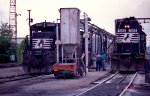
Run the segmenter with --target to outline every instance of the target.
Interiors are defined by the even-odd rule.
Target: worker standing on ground
[[[106,71],[106,53],[104,51],[102,54],[102,65],[103,71]]]
[[[102,57],[100,53],[99,52],[96,56],[96,71],[100,71],[100,70],[102,66]]]

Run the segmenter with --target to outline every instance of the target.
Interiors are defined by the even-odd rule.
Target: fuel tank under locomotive
[[[56,61],[55,50],[55,43],[54,43],[56,39],[56,33],[55,28],[56,30],[56,24],[54,23],[47,22],[43,22],[41,23],[37,23],[31,26],[30,33],[30,37],[28,36],[26,37],[24,45],[23,62],[22,61],[24,71],[29,74],[34,74],[49,73],[53,71],[53,65]]]

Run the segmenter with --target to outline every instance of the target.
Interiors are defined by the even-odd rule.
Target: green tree
[[[9,53],[11,45],[10,41],[6,38],[2,36],[0,36],[0,63],[7,63],[9,60]]]
[[[23,59],[23,55],[25,44],[25,39],[23,39],[17,46],[17,59],[18,63],[22,63]]]
[[[5,63],[9,62],[9,58],[12,44],[12,40],[11,42],[12,38],[12,32],[9,28],[9,27],[8,23],[5,23],[1,22],[0,29],[0,63]]]
[[[11,39],[13,35],[12,31],[9,27],[8,23],[5,23],[1,22],[0,31],[0,36],[2,36],[10,40],[11,40]]]

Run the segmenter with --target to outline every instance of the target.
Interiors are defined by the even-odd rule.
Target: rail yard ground
[[[132,74],[122,80],[118,78],[124,78],[123,76],[125,75],[121,74],[115,78],[104,84],[98,86],[84,94],[80,95],[78,95],[90,89],[97,84],[92,82],[101,82],[101,78],[105,75],[108,77],[110,77],[111,76],[107,76],[110,71],[110,67],[111,66],[107,65],[107,70],[105,71],[95,71],[95,69],[90,69],[86,76],[73,78],[71,79],[59,79],[55,78],[53,74],[37,76],[32,78],[24,79],[15,81],[0,83],[0,96],[79,96],[116,96],[117,92],[121,92],[130,80],[132,76]],[[150,96],[150,91],[149,93],[150,86],[146,84],[145,83],[144,74],[138,74],[134,82],[133,86],[132,86],[128,89],[124,95],[120,95],[123,96]],[[21,66],[20,67],[2,68],[0,70],[0,76],[1,78],[6,77],[15,76],[19,75],[24,74],[24,73]],[[118,80],[122,82],[121,84],[114,82],[118,82]],[[97,80],[99,81],[94,81]],[[116,86],[117,84],[117,88]]]
[[[95,71],[95,69],[93,69],[89,71],[86,76],[77,78],[69,79],[56,79],[53,74],[40,76],[32,78],[15,81],[3,83],[0,84],[0,96],[71,96],[76,95],[89,88],[93,86],[93,84],[91,84],[91,82],[99,78],[105,74],[106,74],[110,71],[109,70],[105,71]],[[0,77],[2,77],[7,76],[5,77],[11,76],[23,74],[23,72],[22,67],[13,67],[11,68],[2,68],[0,71]]]
[[[15,76],[24,74],[24,72],[21,66],[17,66],[19,67],[14,67],[4,68],[0,68],[0,78],[7,77]]]

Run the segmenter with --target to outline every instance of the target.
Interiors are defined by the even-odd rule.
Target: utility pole
[[[29,31],[30,33],[30,27],[32,20],[30,16],[30,14],[31,10],[27,10],[28,12],[28,21]]]
[[[18,22],[17,17],[20,16],[21,16],[21,14],[17,14],[17,12],[15,16],[16,16],[16,39],[15,37],[16,41],[15,41],[17,44],[17,30],[18,32],[17,27]]]

